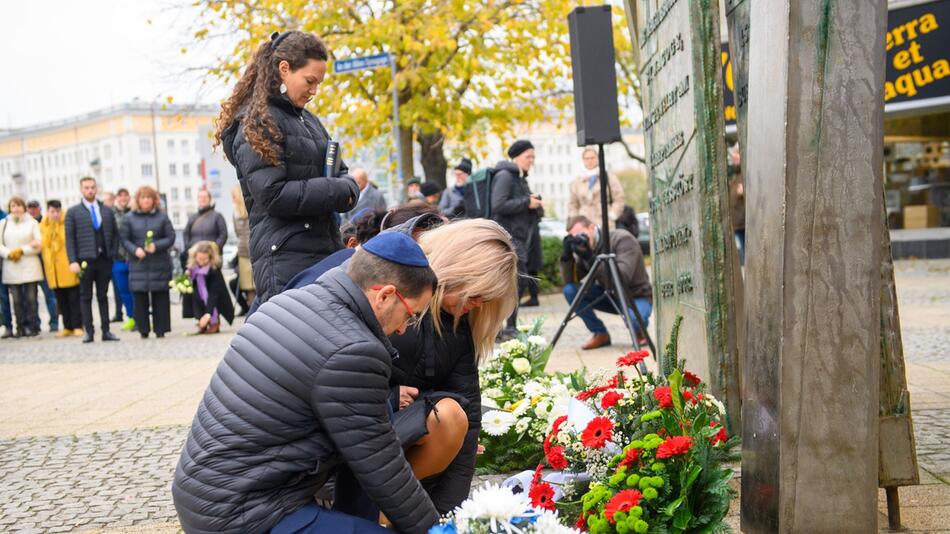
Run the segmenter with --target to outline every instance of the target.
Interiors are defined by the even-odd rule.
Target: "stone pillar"
[[[746,305],[748,322],[743,399],[742,530],[749,533],[784,532],[877,532],[879,374],[881,362],[881,228],[879,213],[882,184],[885,0],[773,0],[752,2],[747,159],[747,222]]]
[[[639,70],[648,172],[652,194],[650,204],[652,269],[657,348],[662,371],[668,374],[677,363],[664,349],[676,316],[683,317],[679,338],[679,358],[685,360],[686,368],[710,383],[713,392],[727,407],[726,425],[731,433],[740,430],[740,397],[733,270],[737,266],[725,174],[725,154],[720,45],[719,0],[626,0],[626,9]]]

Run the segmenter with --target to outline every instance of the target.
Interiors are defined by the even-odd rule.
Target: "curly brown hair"
[[[309,60],[328,61],[328,49],[319,37],[311,33],[296,31],[291,31],[280,34],[274,34],[270,40],[260,45],[236,85],[232,94],[222,105],[221,112],[215,122],[214,147],[221,143],[223,133],[237,120],[240,113],[244,111],[242,122],[243,132],[251,148],[263,159],[274,165],[281,165],[277,144],[282,141],[283,136],[269,111],[268,98],[278,96],[281,82],[279,64],[286,60],[293,71],[305,66]]]

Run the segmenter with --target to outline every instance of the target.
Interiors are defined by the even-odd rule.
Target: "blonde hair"
[[[187,268],[190,269],[197,265],[195,258],[197,253],[205,253],[209,255],[211,265],[215,268],[221,269],[222,261],[216,242],[205,240],[196,243],[189,249],[188,254]]]
[[[231,193],[235,216],[240,219],[244,219],[248,218],[248,214],[241,186],[239,184],[232,186]]]
[[[479,362],[491,355],[496,335],[517,304],[517,256],[509,234],[496,222],[485,219],[468,219],[454,222],[426,232],[419,237],[419,242],[439,280],[431,301],[432,319],[436,333],[440,335],[444,327],[441,322],[440,313],[443,297],[448,293],[458,292],[461,303],[470,298],[480,298],[484,301],[482,306],[469,311],[469,320],[475,347],[476,358]],[[456,317],[452,330],[457,328],[460,318]]]

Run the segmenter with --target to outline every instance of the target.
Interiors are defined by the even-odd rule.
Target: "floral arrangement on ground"
[[[724,520],[735,490],[728,483],[734,474],[727,464],[737,459],[734,449],[739,437],[728,437],[723,424],[724,406],[709,393],[700,378],[685,370],[681,361],[667,377],[641,372],[640,363],[650,354],[644,351],[618,357],[616,372],[576,395],[569,408],[570,415],[561,415],[554,420],[542,445],[546,461],[537,467],[529,488],[530,503],[537,509],[560,512],[561,518],[580,529],[597,534],[716,532],[730,531]],[[680,321],[676,320],[666,353],[669,362],[677,362],[677,337]],[[572,475],[556,479],[541,476],[544,466]]]
[[[533,509],[524,493],[516,494],[511,489],[491,485],[475,489],[471,497],[429,530],[429,534],[580,534],[579,530],[562,525],[555,511]]]
[[[544,370],[551,352],[546,340],[539,335],[543,321],[539,320],[527,327],[519,327],[519,337],[503,342],[480,372],[483,417],[480,442],[485,452],[477,457],[478,474],[510,472],[533,468],[543,457],[544,453],[542,445],[549,428],[557,418],[566,415],[569,401],[584,385],[584,372],[547,374]]]

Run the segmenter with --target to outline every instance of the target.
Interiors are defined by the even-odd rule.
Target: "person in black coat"
[[[478,363],[491,356],[496,335],[517,303],[517,255],[509,235],[496,223],[482,218],[457,221],[422,233],[418,239],[439,279],[430,310],[419,327],[390,338],[401,356],[396,361],[391,384],[399,390],[392,395],[395,403],[397,433],[412,445],[407,451],[407,457],[440,513],[447,513],[459,505],[468,496],[475,470],[476,452],[481,424],[481,411]],[[440,432],[438,441],[427,440],[429,428],[403,420],[420,411],[419,405],[430,406],[447,397],[461,400],[468,420],[467,430],[456,434]],[[438,413],[429,415],[428,427],[434,426]]]
[[[228,293],[228,289],[220,269],[221,259],[215,243],[210,241],[199,241],[188,250],[187,271],[192,281],[193,291],[185,297],[183,303],[183,318],[197,318],[198,334],[211,334],[219,332],[221,317],[230,324],[234,321],[234,308]]]
[[[83,198],[80,204],[73,206],[67,211],[65,219],[66,246],[70,269],[73,273],[82,274],[80,284],[80,300],[82,320],[85,333],[83,342],[88,343],[94,341],[94,330],[91,301],[94,285],[100,316],[100,325],[103,341],[118,341],[117,337],[110,333],[110,323],[108,297],[108,288],[112,274],[112,259],[117,257],[119,233],[114,212],[100,201],[96,201],[97,187],[96,179],[84,176],[79,182]]]
[[[122,245],[130,253],[129,274],[129,284],[134,300],[134,311],[136,327],[142,338],[147,338],[152,328],[159,339],[171,330],[169,288],[172,277],[172,260],[168,252],[175,242],[175,232],[166,214],[159,210],[159,196],[156,190],[148,186],[142,186],[135,194],[137,209],[124,217],[120,232]],[[153,322],[150,329],[150,317]]]
[[[386,336],[406,330],[428,306],[437,280],[422,251],[407,235],[387,232],[359,247],[347,266],[331,270],[313,284],[278,295],[266,303],[238,330],[202,399],[175,473],[172,494],[180,522],[185,533],[247,533],[251,532],[346,533],[386,532],[374,522],[318,507],[313,498],[330,477],[346,468],[400,533],[423,534],[439,519],[435,508],[411,470],[389,418],[389,380],[396,353]]]
[[[326,46],[317,36],[306,32],[290,31],[276,36],[259,48],[231,96],[223,105],[217,122],[216,143],[221,143],[228,159],[235,167],[249,213],[250,231],[250,253],[257,296],[262,303],[278,292],[297,273],[343,247],[336,219],[336,213],[345,213],[354,207],[359,195],[359,187],[341,164],[343,176],[325,177],[325,162],[329,135],[319,120],[304,108],[324,78],[328,54]]]
[[[528,263],[532,256],[533,241],[540,238],[538,225],[543,215],[543,203],[539,196],[532,194],[526,179],[535,159],[535,151],[533,146],[528,140],[517,140],[506,151],[511,161],[504,160],[498,163],[493,178],[491,200],[491,217],[501,225],[511,236],[517,250],[519,279],[518,294],[519,298],[528,286]],[[502,332],[503,337],[511,338],[517,335],[517,308],[509,318],[507,328]],[[540,254],[540,246],[535,254]]]

